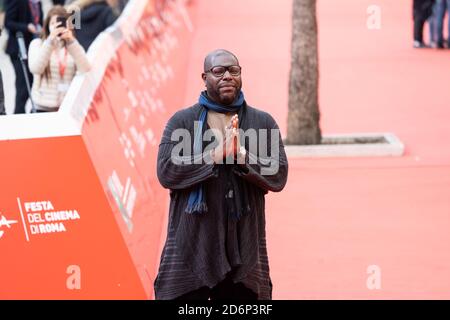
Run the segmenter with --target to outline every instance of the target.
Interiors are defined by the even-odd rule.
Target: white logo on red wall
[[[11,229],[11,227],[13,224],[17,224],[19,222],[16,220],[8,220],[5,215],[4,215],[0,213],[0,239],[2,238],[5,233],[5,232],[7,229]]]
[[[24,202],[23,206],[26,219],[27,224],[28,222],[30,233],[33,235],[39,235],[51,233],[59,233],[66,232],[68,224],[75,220],[79,220],[80,216],[77,210],[56,210],[51,201],[39,201],[37,202]]]
[[[20,212],[21,222],[26,240],[30,242],[30,235],[38,236],[42,236],[46,234],[57,233],[63,233],[68,231],[68,227],[81,218],[77,210],[65,210],[55,209],[55,208],[51,201],[21,202],[20,198],[17,198],[18,205]],[[0,212],[0,239],[6,235],[7,230],[11,229],[14,224],[18,224],[19,220],[8,219],[5,215]]]

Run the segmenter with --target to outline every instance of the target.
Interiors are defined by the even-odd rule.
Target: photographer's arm
[[[53,43],[50,38],[49,38],[44,41],[40,39],[36,39],[31,42],[28,54],[28,63],[31,74],[41,75],[43,74],[49,62],[54,47]]]
[[[67,49],[70,55],[71,55],[75,62],[76,66],[78,72],[83,73],[89,72],[91,68],[91,65],[87,57],[85,50],[75,38],[73,38],[73,40],[67,45]]]

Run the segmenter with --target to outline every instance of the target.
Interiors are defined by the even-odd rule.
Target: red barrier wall
[[[133,1],[130,6],[136,5],[137,19],[124,20],[97,44],[95,60],[108,59],[105,71],[95,65],[91,73],[75,80],[57,118],[47,121],[46,126],[62,121],[79,128],[79,134],[45,137],[14,138],[0,141],[0,201],[0,299],[144,299],[153,297],[153,284],[159,259],[160,241],[167,212],[168,192],[159,185],[156,175],[156,159],[159,140],[168,117],[183,104],[185,92],[187,53],[192,27],[189,18],[192,8],[184,1],[151,1],[143,5],[143,1]],[[35,133],[46,129],[39,120],[48,115],[23,115],[29,117]],[[9,120],[23,123],[23,117]],[[101,51],[109,48],[115,51]]]

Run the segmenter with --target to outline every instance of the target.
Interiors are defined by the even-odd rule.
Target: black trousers
[[[422,43],[423,41],[423,32],[425,23],[427,19],[427,18],[424,17],[426,16],[419,13],[416,13],[414,19],[414,40]]]
[[[423,43],[423,31],[425,23],[431,15],[434,2],[434,0],[413,0],[413,7],[414,29],[414,40]]]
[[[14,114],[20,114],[25,113],[25,107],[29,96],[26,84],[26,82],[21,63],[18,57],[11,57],[11,59],[14,69],[16,77],[15,85],[16,89],[15,109]],[[30,86],[32,86],[33,79],[32,75],[29,70],[27,62],[24,61],[30,82]]]
[[[226,278],[226,279],[219,283],[213,288],[205,287],[200,288],[183,295],[175,299],[176,300],[239,300],[257,300],[258,297],[256,293],[246,287],[241,283],[233,283],[230,276]]]

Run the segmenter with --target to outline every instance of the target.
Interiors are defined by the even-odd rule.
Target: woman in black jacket
[[[75,6],[81,9],[80,16],[81,24],[81,28],[76,30],[76,35],[77,39],[86,51],[87,51],[91,44],[100,33],[113,24],[117,17],[112,8],[105,0],[79,0],[73,2],[69,7],[69,12],[71,11],[70,7]]]

